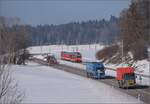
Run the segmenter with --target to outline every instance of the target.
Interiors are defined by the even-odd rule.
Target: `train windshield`
[[[81,54],[79,53],[73,53],[73,56],[76,58],[81,58]]]
[[[75,57],[80,58],[81,58],[81,55],[78,55]]]
[[[99,68],[95,68],[98,70],[104,71],[104,67],[97,67]]]
[[[134,80],[135,78],[135,74],[133,73],[131,74],[125,74],[124,76],[125,80],[132,80],[130,79]]]

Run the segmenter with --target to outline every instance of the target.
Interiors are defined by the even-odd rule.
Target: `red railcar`
[[[77,52],[61,52],[61,59],[64,60],[75,62],[82,62],[82,58],[81,53]]]

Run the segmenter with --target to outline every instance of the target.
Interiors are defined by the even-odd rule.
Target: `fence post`
[[[148,46],[148,55],[149,67],[149,77],[150,75],[150,46]],[[150,77],[149,79],[149,88],[150,86]]]

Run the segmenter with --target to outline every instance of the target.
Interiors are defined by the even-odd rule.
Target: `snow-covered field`
[[[126,94],[118,91],[111,87],[102,83],[89,79],[72,74],[66,72],[51,68],[51,67],[41,65],[31,62],[28,63],[28,64],[24,66],[20,65],[21,66],[16,65],[12,65],[13,75],[13,77],[17,80],[19,85],[21,89],[24,89],[25,93],[25,97],[23,101],[23,103],[142,103],[137,99]]]

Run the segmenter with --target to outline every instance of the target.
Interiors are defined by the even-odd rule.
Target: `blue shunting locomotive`
[[[103,64],[99,62],[87,62],[86,65],[86,69],[87,77],[89,77],[97,79],[104,78],[105,76],[105,68]]]

